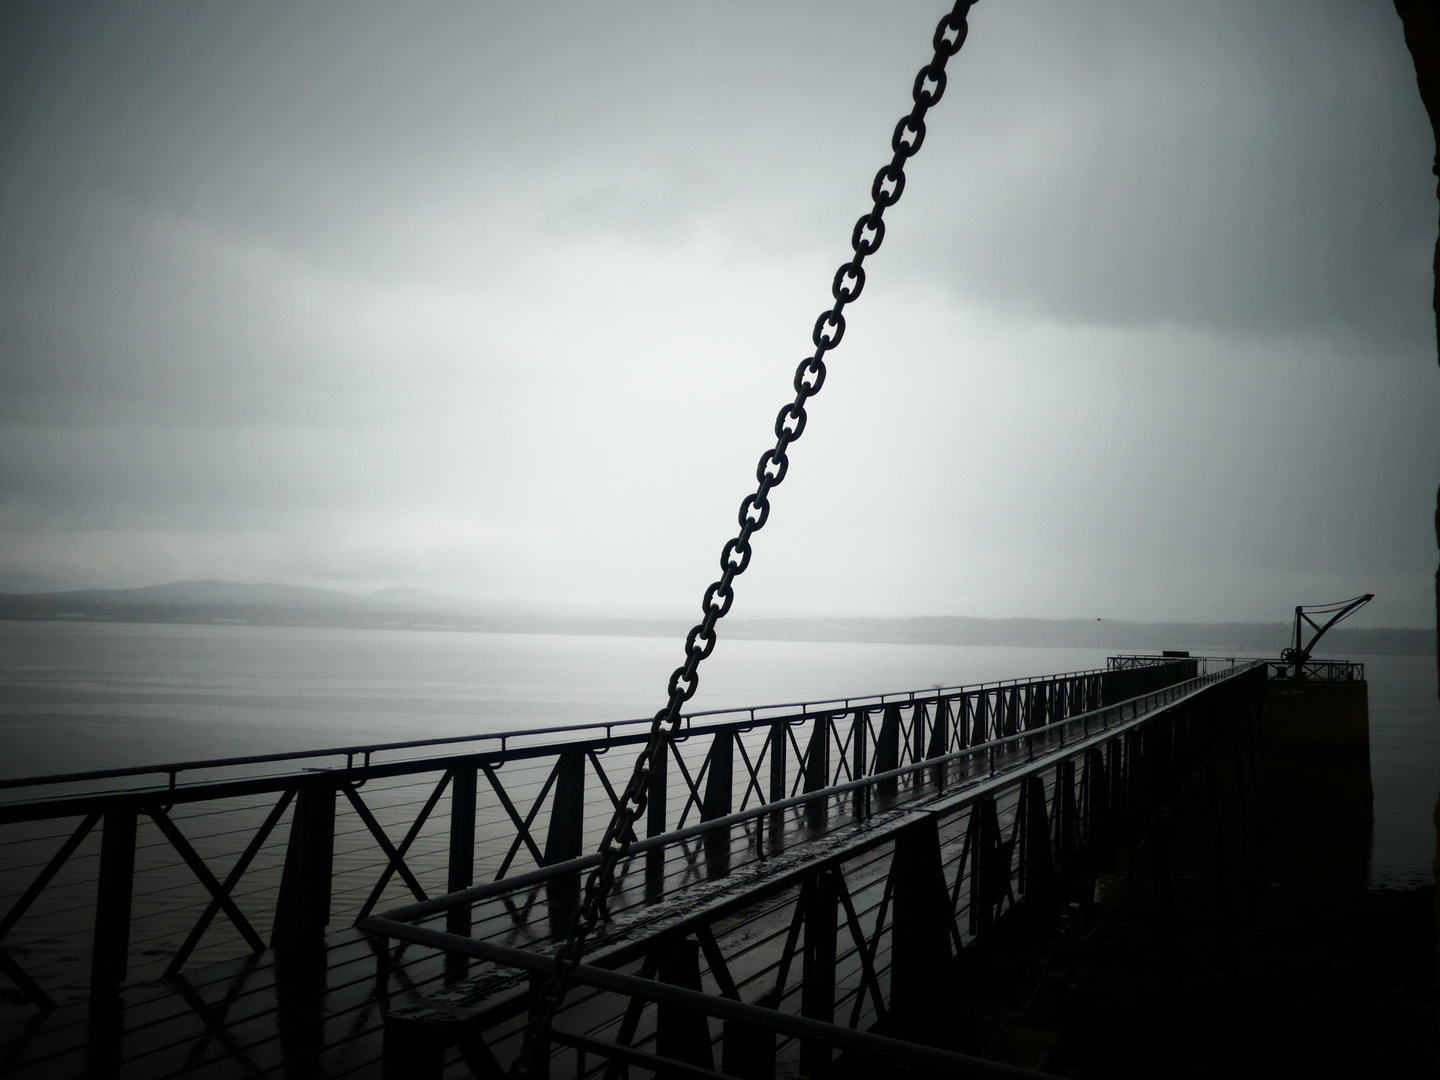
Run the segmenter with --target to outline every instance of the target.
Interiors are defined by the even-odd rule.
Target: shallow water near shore
[[[132,624],[0,622],[0,778],[626,719],[649,715],[663,703],[664,682],[681,656],[680,642],[667,639],[417,631]],[[694,711],[951,686],[1104,667],[1106,650],[777,641],[722,641],[704,668]],[[1352,656],[1368,666],[1375,814],[1371,884],[1394,887],[1428,880],[1436,843],[1431,814],[1440,784],[1440,708],[1435,697],[1435,661],[1424,656]]]

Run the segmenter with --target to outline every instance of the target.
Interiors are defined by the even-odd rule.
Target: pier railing
[[[296,950],[322,943],[324,935],[398,903],[420,901],[577,859],[594,847],[647,735],[647,720],[166,764],[0,782],[0,971],[31,1007],[45,1010],[73,1000],[113,1001],[122,985],[273,947]],[[905,768],[980,744],[1030,733],[1227,665],[1203,659],[1152,659],[1125,667],[932,690],[688,715],[649,792],[646,836],[657,836],[755,807]]]
[[[1017,918],[1045,924],[1070,900],[1089,898],[1096,873],[1148,831],[1155,860],[1164,857],[1163,811],[1195,771],[1208,763],[1212,793],[1217,752],[1236,763],[1240,803],[1255,802],[1257,723],[1266,680],[1263,664],[1252,660],[1180,680],[1122,701],[742,810],[633,843],[618,872],[615,891],[553,1032],[555,1059],[541,1075],[598,1075],[604,1063],[641,1065],[663,1075],[765,1076],[827,1073],[834,1049],[959,1076],[1002,1075],[987,1063],[887,1040],[873,1032],[889,1013],[921,1011],[949,960]],[[530,978],[546,971],[569,922],[581,874],[598,860],[590,855],[366,918],[360,928],[389,940],[377,953],[380,993],[390,1000],[385,1029],[385,1077],[439,1080],[448,1053],[459,1055],[477,1077],[499,1076],[516,1047],[536,990]],[[391,984],[396,959],[406,947],[445,954],[445,979]],[[1253,811],[1240,807],[1243,864],[1259,857],[1243,825]]]
[[[1365,666],[1363,662],[1327,659],[1309,659],[1298,666],[1294,663],[1274,658],[1244,657],[1231,657],[1223,660],[1211,657],[1201,661],[1212,666],[1218,663],[1262,663],[1266,665],[1267,678],[1273,681],[1354,682],[1365,682]],[[1158,661],[1154,655],[1116,655],[1107,659],[1107,669],[1112,670],[1127,670],[1151,666]]]

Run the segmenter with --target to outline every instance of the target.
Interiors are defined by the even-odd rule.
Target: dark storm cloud
[[[288,292],[309,271],[363,279],[465,275],[482,282],[527,245],[526,218],[540,212],[562,231],[686,232],[700,212],[721,212],[712,190],[733,188],[715,167],[726,142],[768,134],[763,94],[783,95],[802,70],[750,79],[756,53],[777,48],[770,36],[754,37],[742,21],[653,8],[538,8],[522,20],[513,8],[208,4],[78,7],[62,17],[45,8],[14,7],[3,141],[0,283],[7,346],[0,358],[11,416],[117,413],[246,420],[291,415],[313,369],[329,377],[338,347],[303,340],[304,328],[284,325],[293,313],[245,275]],[[462,252],[414,238],[447,217],[468,235]],[[565,191],[532,208],[534,177],[565,174]],[[814,44],[825,45],[824,22],[807,25]],[[273,392],[286,382],[299,383],[294,395]]]

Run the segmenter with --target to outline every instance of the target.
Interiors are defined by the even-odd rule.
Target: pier
[[[1091,899],[1097,875],[1141,842],[1164,864],[1166,813],[1185,805],[1186,784],[1225,759],[1231,849],[1254,883],[1263,857],[1264,771],[1283,767],[1295,724],[1265,730],[1266,695],[1329,685],[1365,700],[1361,666],[1314,661],[1301,680],[1277,661],[1174,657],[1112,657],[1107,668],[1024,680],[688,716],[651,784],[643,836],[633,837],[609,904],[552,1030],[550,1075],[818,1076],[868,1060],[958,1076],[1022,1073],[886,1035],[962,962],[1005,934],[1045,930],[1068,904]],[[0,923],[0,964],[15,1001],[0,1041],[0,1072],[9,1077],[501,1076],[515,1054],[536,987],[569,923],[597,842],[648,730],[648,720],[27,779],[0,788],[6,912]],[[1293,799],[1307,769],[1328,768],[1309,747],[1285,776]],[[1331,717],[1325,741],[1348,723]]]

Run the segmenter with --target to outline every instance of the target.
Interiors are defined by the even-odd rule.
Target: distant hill
[[[379,603],[412,604],[418,602],[443,605],[452,602],[441,596],[413,589],[393,588],[370,594],[359,594],[321,588],[265,583],[243,583],[214,580],[196,580],[124,589],[96,589],[44,594],[30,594],[37,598],[48,597],[58,601],[116,604],[235,604],[301,606],[364,606]],[[0,594],[14,598],[18,594]]]
[[[688,619],[632,618],[504,609],[412,589],[390,588],[367,594],[274,584],[252,584],[207,580],[124,589],[0,595],[0,620],[45,620],[451,630],[589,635],[682,637],[689,628]],[[1174,649],[1222,655],[1274,656],[1289,642],[1290,626],[1282,623],[1144,623],[1110,620],[985,619],[956,616],[905,618],[737,618],[726,621],[724,635],[735,639],[1093,648],[1141,652]],[[1436,635],[1431,629],[1338,627],[1325,637],[1323,652],[1329,655],[1434,654]]]
[[[732,637],[892,643],[1052,647],[1084,647],[1143,652],[1172,648],[1216,655],[1275,656],[1288,644],[1292,626],[1282,623],[1146,623],[1112,620],[987,619],[952,616],[899,619],[861,618],[788,618],[737,620],[728,629]],[[1324,637],[1321,651],[1328,654],[1434,654],[1436,638],[1435,630],[1402,628],[1335,628]]]

